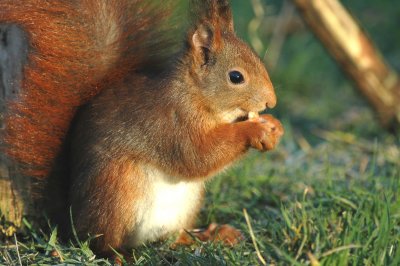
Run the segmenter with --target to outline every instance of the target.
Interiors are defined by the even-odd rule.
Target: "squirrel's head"
[[[272,108],[277,104],[273,86],[264,65],[255,53],[242,41],[235,36],[231,11],[228,0],[201,0],[195,2],[194,9],[196,20],[187,37],[187,56],[190,60],[190,77],[198,86],[211,110],[227,122],[231,122],[248,115],[249,112],[260,112],[267,108]]]

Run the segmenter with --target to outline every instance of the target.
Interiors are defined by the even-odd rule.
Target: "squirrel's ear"
[[[189,35],[189,41],[195,60],[200,62],[201,65],[207,65],[211,63],[213,56],[212,56],[219,46],[218,40],[218,36],[216,36],[214,31],[211,25],[203,24],[199,24],[193,32]]]
[[[234,30],[232,13],[230,5],[229,0],[192,0],[190,5],[191,15],[197,22],[206,21],[212,25],[217,29],[223,32],[233,32]]]
[[[234,33],[232,14],[228,0],[192,0],[191,5],[192,17],[195,19],[193,25],[194,25],[193,30],[189,33],[188,40],[196,61],[202,60],[202,65],[208,65],[213,63],[213,56],[223,45],[223,35],[227,33]]]
[[[228,0],[217,0],[217,15],[219,19],[221,29],[224,31],[228,31],[233,32],[234,28],[233,17],[230,5]]]
[[[213,41],[214,35],[213,30],[209,27],[205,25],[201,24],[197,28],[192,35],[192,42],[194,49],[206,49],[211,50],[213,45]]]

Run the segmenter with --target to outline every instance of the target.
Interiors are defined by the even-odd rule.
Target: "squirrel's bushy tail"
[[[18,24],[26,33],[29,41],[29,51],[28,62],[24,69],[20,93],[16,98],[7,103],[7,111],[4,118],[5,126],[2,135],[6,152],[11,158],[20,163],[27,174],[39,178],[47,176],[54,160],[61,148],[62,143],[77,108],[100,91],[108,81],[117,79],[145,65],[154,51],[160,50],[159,43],[168,44],[160,39],[161,24],[168,15],[169,11],[165,9],[165,2],[162,10],[144,0],[85,0],[77,1],[57,0],[53,1],[35,0],[0,0],[0,23]]]

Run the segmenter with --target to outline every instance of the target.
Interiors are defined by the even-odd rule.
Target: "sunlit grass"
[[[254,265],[260,263],[249,233],[249,229],[243,214],[243,208],[248,212],[254,235],[262,256],[268,264],[279,265],[311,265],[344,265],[400,265],[399,237],[400,233],[400,175],[399,148],[394,139],[389,137],[384,141],[374,141],[370,142],[366,139],[353,139],[352,133],[334,132],[324,132],[327,139],[305,151],[299,147],[297,139],[288,132],[279,150],[271,154],[252,153],[235,167],[218,177],[208,185],[206,205],[202,210],[198,222],[199,226],[215,221],[221,223],[229,223],[241,229],[246,234],[246,241],[231,249],[210,244],[198,244],[191,248],[172,250],[168,247],[174,239],[149,245],[132,251],[132,264],[143,265],[153,264],[192,265]],[[26,235],[18,235],[18,248],[23,264],[37,263],[42,264],[68,263],[73,264],[87,263],[98,264],[108,264],[112,262],[97,258],[88,247],[87,242],[61,245],[57,241],[56,229],[49,236],[34,228],[28,228]],[[5,263],[18,263],[15,241],[11,237],[7,244],[3,244],[0,259]],[[53,256],[55,250],[58,255]]]

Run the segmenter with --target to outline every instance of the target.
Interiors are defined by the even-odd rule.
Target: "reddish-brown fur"
[[[123,77],[129,72],[141,67],[149,60],[148,49],[162,49],[162,45],[150,40],[158,34],[157,21],[161,21],[170,10],[162,11],[140,1],[129,1],[111,0],[103,3],[107,12],[113,13],[118,28],[124,31],[111,43],[103,43],[104,36],[114,29],[105,27],[103,31],[97,22],[102,15],[99,6],[102,1],[90,0],[77,1],[9,0],[1,0],[0,5],[0,23],[14,23],[20,26],[28,35],[30,47],[29,62],[25,69],[21,92],[16,100],[8,103],[8,111],[5,118],[6,129],[2,136],[6,145],[7,153],[25,169],[25,174],[42,179],[47,177],[59,152],[66,133],[77,108],[98,93],[105,85]]]

